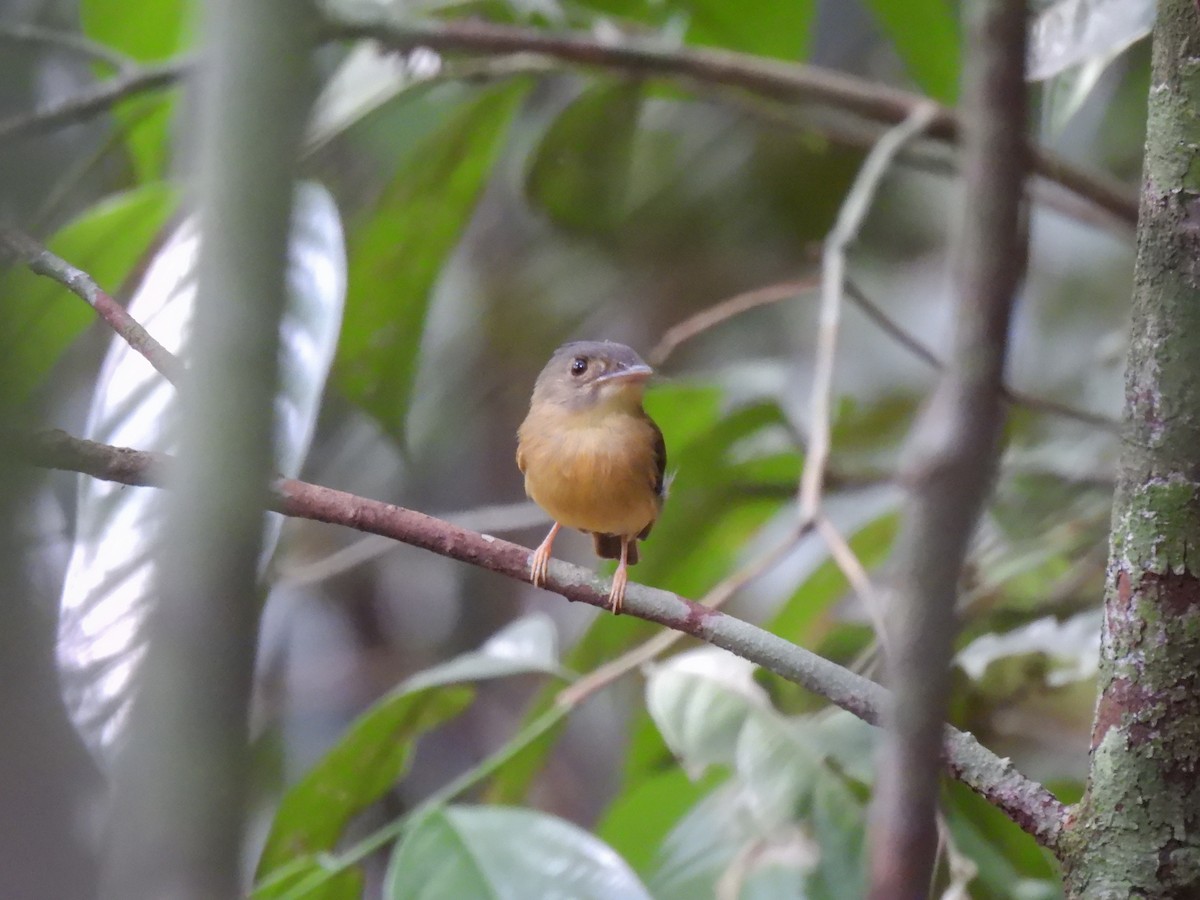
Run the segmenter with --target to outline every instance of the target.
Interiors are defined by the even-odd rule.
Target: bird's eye
[[[588,362],[586,358],[582,357],[576,357],[571,364],[571,372],[573,376],[580,376],[586,372],[588,367]]]

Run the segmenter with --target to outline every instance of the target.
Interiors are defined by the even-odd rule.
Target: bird
[[[531,582],[544,587],[554,539],[563,525],[590,534],[598,557],[619,560],[608,598],[608,607],[615,616],[622,612],[628,579],[628,566],[638,563],[638,541],[647,538],[661,511],[668,487],[666,447],[661,430],[643,409],[645,383],[654,372],[631,347],[611,341],[575,341],[557,348],[536,380],[528,413],[518,430],[517,465],[523,474],[526,494],[553,518],[552,528],[531,556]]]

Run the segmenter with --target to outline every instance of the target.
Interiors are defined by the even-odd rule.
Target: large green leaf
[[[558,662],[556,628],[551,618],[536,612],[502,628],[478,648],[410,676],[399,688],[362,715],[334,749],[283,799],[259,866],[260,875],[266,875],[255,896],[265,898],[290,895],[288,891],[301,885],[318,885],[323,890],[342,890],[344,872],[337,872],[335,883],[310,864],[313,852],[329,849],[341,833],[349,816],[373,802],[406,771],[415,740],[423,733],[462,710],[473,694],[469,688],[449,686],[522,674],[541,673],[568,675]]]
[[[675,825],[663,841],[654,857],[650,873],[646,877],[647,885],[657,900],[716,900],[716,883],[744,845],[758,836],[753,825],[742,812],[740,789],[736,783],[730,782],[719,786],[693,806]]]
[[[815,17],[816,3],[812,0],[744,0],[735,4],[724,0],[687,0],[671,4],[690,15],[690,25],[687,35],[688,43],[708,45],[790,60],[802,59],[807,54],[812,23]]]
[[[0,275],[0,309],[7,324],[0,342],[0,371],[6,402],[23,402],[34,388],[40,384],[64,350],[97,316],[84,301],[53,281],[19,267]],[[174,195],[165,184],[157,183],[103,199],[49,240],[49,248],[72,265],[90,274],[103,289],[114,292],[146,251],[174,205]]]
[[[336,378],[347,395],[367,409],[392,435],[402,433],[431,294],[445,261],[459,240],[500,151],[515,110],[526,89],[523,83],[493,89],[459,110],[416,149],[371,210],[352,227],[349,237],[350,286]]]
[[[813,805],[809,823],[820,849],[815,867],[808,875],[805,883],[806,897],[812,900],[857,900],[865,895],[865,877],[866,866],[865,843],[866,813],[862,799],[850,790],[840,778],[831,773],[813,782]]]
[[[190,25],[195,18],[189,5],[177,0],[82,0],[80,11],[84,33],[90,38],[114,48],[139,61],[162,61],[176,55],[190,36]],[[169,149],[168,131],[176,92],[164,91],[151,96],[144,96],[117,108],[114,115],[128,132],[126,140],[139,180],[161,177],[166,171]]]
[[[891,40],[914,81],[930,96],[945,103],[953,103],[957,97],[961,60],[961,44],[959,27],[949,0],[867,0],[867,5]]]
[[[678,766],[672,764],[651,776],[640,780],[635,786],[624,789],[617,796],[596,828],[597,834],[614,848],[640,873],[648,872],[656,851],[666,836],[688,810],[727,778],[727,773],[714,768],[698,779],[693,779]]]
[[[556,626],[545,613],[532,613],[510,623],[490,637],[478,650],[465,652],[446,662],[416,673],[406,683],[409,689],[438,685],[496,678],[522,674],[547,674],[569,679],[572,675],[559,663]]]
[[[605,233],[619,225],[624,214],[631,153],[641,104],[641,86],[631,82],[600,83],[586,90],[561,113],[545,134],[533,159],[527,176],[526,189],[531,201],[542,209],[558,224],[575,230],[592,233]]]
[[[652,669],[646,685],[646,705],[667,744],[691,774],[696,777],[712,765],[732,765],[741,732],[752,715],[769,709],[766,693],[753,680],[755,665],[726,651],[709,647],[700,647],[677,655]]]
[[[568,897],[577,900],[638,900],[651,897],[628,865],[598,838],[562,819],[529,809],[509,807],[455,807],[435,809],[417,821],[396,850],[389,867],[384,894],[391,900],[449,900],[453,898],[490,898],[518,900],[541,897]]]
[[[424,733],[462,712],[472,699],[474,691],[468,687],[432,687],[409,691],[404,685],[361,714],[338,744],[283,797],[259,862],[258,871],[260,878],[287,864],[333,848],[350,818],[381,797],[407,770],[417,739]]]

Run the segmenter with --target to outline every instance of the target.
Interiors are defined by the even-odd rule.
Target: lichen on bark
[[[1088,788],[1059,847],[1067,892],[1072,898],[1200,897],[1200,116],[1200,18],[1194,0],[1163,0],[1156,25],[1126,387],[1124,442],[1115,495],[1099,686]]]

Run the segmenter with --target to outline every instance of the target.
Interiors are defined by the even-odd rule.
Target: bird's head
[[[640,409],[646,381],[654,372],[629,346],[609,341],[579,341],[565,344],[557,349],[538,377],[534,391],[533,403],[550,403],[573,412],[597,412],[613,409]]]

